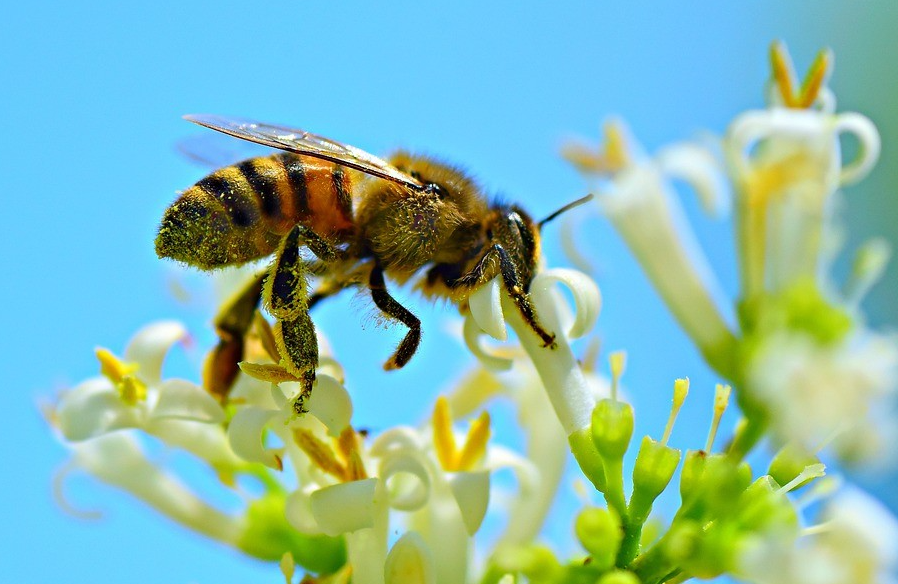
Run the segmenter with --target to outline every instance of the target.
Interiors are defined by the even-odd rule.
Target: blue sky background
[[[198,131],[179,118],[185,113],[204,112],[243,116],[304,127],[377,153],[401,146],[437,154],[469,167],[491,191],[521,202],[539,218],[585,192],[581,180],[557,155],[559,144],[570,135],[596,139],[600,121],[609,114],[623,115],[649,150],[707,129],[720,134],[736,113],[762,104],[769,42],[786,39],[802,72],[823,45],[836,50],[835,88],[841,109],[865,112],[879,125],[884,141],[883,158],[870,178],[848,192],[851,245],[861,233],[896,237],[894,193],[898,180],[898,79],[895,75],[897,5],[886,0],[859,3],[766,1],[751,3],[554,2],[550,9],[540,3],[455,1],[435,7],[419,2],[335,3],[289,2],[35,2],[7,5],[0,43],[0,144],[6,221],[0,235],[7,271],[0,292],[6,323],[0,494],[0,571],[9,582],[276,582],[277,568],[244,558],[175,527],[126,497],[89,480],[75,480],[69,492],[78,505],[105,510],[103,522],[85,522],[65,515],[52,500],[50,477],[68,455],[43,425],[35,403],[98,372],[92,348],[100,344],[119,352],[132,333],[152,319],[180,318],[189,324],[201,349],[210,345],[207,279],[156,259],[152,246],[157,220],[178,191],[204,174],[176,153],[175,142]],[[627,348],[630,367],[625,379],[639,416],[637,433],[661,432],[674,377],[690,375],[694,388],[673,437],[677,446],[699,447],[707,430],[714,380],[671,319],[606,221],[590,210],[579,238],[581,249],[593,259],[606,304],[597,331],[607,349]],[[428,411],[436,392],[472,364],[472,357],[444,329],[453,312],[400,292],[425,322],[425,338],[419,354],[404,371],[385,375],[379,368],[402,333],[364,325],[366,310],[348,294],[323,306],[314,316],[346,366],[360,426],[378,429],[418,420]],[[701,218],[690,203],[698,234],[729,294],[736,286],[730,225]],[[895,268],[867,303],[874,323],[896,323]],[[200,351],[178,357],[168,373],[194,377]],[[566,264],[557,244],[557,227],[547,228],[546,249],[551,264]],[[182,282],[194,295],[186,305],[175,300],[170,291],[172,281]],[[896,508],[893,478],[878,487]],[[568,537],[567,518],[552,531],[555,538]]]

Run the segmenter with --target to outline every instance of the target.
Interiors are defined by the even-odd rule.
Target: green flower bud
[[[642,441],[635,463],[633,474],[634,491],[628,508],[631,521],[636,517],[642,518],[640,524],[644,522],[650,512],[653,501],[662,493],[669,483],[679,463],[681,455],[680,451],[655,441],[646,435]]]
[[[604,399],[598,402],[593,412],[591,428],[593,441],[602,457],[606,459],[622,459],[628,448],[632,436],[634,423],[634,415],[632,406],[624,402],[608,399]]]
[[[596,584],[640,584],[639,578],[631,572],[623,570],[615,570],[606,574],[605,574],[598,580]]]
[[[575,533],[582,546],[592,557],[592,565],[603,571],[613,567],[621,543],[622,535],[621,522],[617,514],[608,509],[596,508],[587,508],[578,515],[575,521]]]
[[[311,572],[324,574],[333,573],[346,563],[346,552],[344,539],[318,535],[307,535],[297,532],[287,521],[285,515],[285,499],[283,494],[269,493],[250,503],[245,516],[247,527],[237,544],[238,548],[250,555],[264,560],[279,561],[286,552],[291,552],[296,563]]]
[[[786,530],[793,531],[797,529],[799,524],[797,510],[791,502],[781,491],[780,487],[775,480],[768,476],[764,476],[759,478],[747,488],[740,499],[738,521],[742,530],[748,532],[759,532],[766,531],[773,527],[780,532]]]
[[[806,467],[820,463],[819,459],[816,455],[809,453],[799,445],[795,444],[791,444],[784,447],[777,453],[771,462],[768,473],[780,486],[784,486],[790,483],[802,473]],[[795,486],[796,489],[807,484],[814,479],[810,478]]]
[[[700,450],[688,450],[685,457],[680,479],[680,492],[683,503],[690,499],[691,495],[701,486],[701,478],[704,472],[705,464],[708,454]]]
[[[605,488],[605,474],[602,460],[591,437],[591,432],[587,427],[574,432],[568,436],[568,440],[571,451],[584,474],[599,492],[604,492]]]

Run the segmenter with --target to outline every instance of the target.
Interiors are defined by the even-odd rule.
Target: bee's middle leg
[[[302,381],[302,389],[294,404],[297,413],[305,413],[305,401],[311,392],[318,363],[318,348],[316,331],[309,314],[310,301],[307,278],[308,268],[299,251],[300,246],[305,245],[323,261],[332,261],[340,258],[342,253],[305,226],[296,225],[283,239],[277,251],[263,289],[263,300],[269,313],[277,319],[274,329],[275,340],[281,357],[281,366]]]
[[[410,329],[397,347],[390,359],[384,364],[384,369],[389,370],[401,368],[409,361],[416,351],[420,342],[421,332],[420,320],[391,296],[387,291],[382,266],[375,265],[369,277],[369,288],[375,305],[388,316],[400,321]]]

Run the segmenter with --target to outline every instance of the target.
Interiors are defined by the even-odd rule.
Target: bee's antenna
[[[593,194],[590,194],[582,198],[574,201],[566,205],[552,213],[550,215],[538,222],[538,227],[541,229],[543,225],[551,221],[563,213],[587,202],[593,198]]]

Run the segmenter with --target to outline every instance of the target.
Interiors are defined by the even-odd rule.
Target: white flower
[[[831,500],[822,514],[823,523],[808,530],[807,534],[794,541],[791,536],[756,537],[745,546],[739,559],[741,575],[750,581],[760,584],[895,584],[890,574],[898,564],[898,520],[881,504],[859,490],[851,489],[841,493]]]
[[[898,382],[898,346],[894,338],[867,333],[859,333],[835,346],[822,346],[809,336],[795,332],[781,332],[766,339],[749,366],[747,389],[767,406],[774,430],[783,441],[797,441],[811,451],[816,451],[832,438],[838,451],[850,458],[869,457],[884,447],[891,448],[891,443],[883,440],[888,428],[880,424],[879,416],[887,410],[888,398],[895,394]]]
[[[620,120],[607,123],[605,151],[595,157],[609,160],[602,169],[607,178],[600,175],[596,185],[599,204],[630,249],[677,320],[714,367],[723,368],[726,353],[733,343],[733,336],[718,308],[714,298],[721,297],[720,288],[697,241],[671,185],[672,179],[681,179],[695,190],[706,210],[716,213],[727,206],[728,194],[719,165],[708,151],[696,145],[685,144],[668,147],[654,159],[645,157]]]
[[[737,232],[744,296],[749,297],[763,290],[779,291],[798,279],[817,279],[819,275],[821,252],[825,246],[832,194],[841,186],[858,181],[868,173],[878,158],[881,143],[876,128],[866,117],[853,113],[835,115],[827,111],[776,107],[747,112],[736,118],[728,130],[724,145],[737,194],[736,208]],[[839,139],[842,134],[855,136],[860,147],[855,159],[843,165]]]
[[[53,410],[52,419],[66,440],[77,442],[95,438],[120,429],[138,428],[158,437],[170,445],[185,449],[215,465],[233,464],[237,461],[227,446],[220,423],[224,421],[225,414],[218,402],[196,384],[180,379],[163,380],[161,376],[162,362],[173,344],[186,337],[187,332],[179,322],[163,321],[143,327],[127,344],[123,361],[104,348],[96,349],[103,376],[90,379],[63,394]]]

